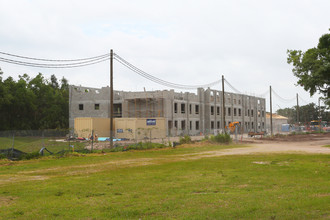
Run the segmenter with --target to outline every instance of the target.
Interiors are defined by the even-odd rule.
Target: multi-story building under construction
[[[187,134],[191,135],[210,134],[222,131],[224,126],[223,119],[223,98],[222,91],[199,88],[197,94],[188,92],[176,92],[173,90],[151,91],[136,92],[114,91],[114,102],[113,106],[115,118],[150,118],[161,117],[165,119],[166,123],[166,131],[167,135],[172,136]],[[225,110],[225,125],[228,126],[230,122],[240,122],[239,132],[252,132],[264,131],[266,127],[265,99],[253,96],[225,92],[224,96]],[[110,118],[110,87],[92,88],[77,86],[70,86],[69,111],[69,120],[70,128],[74,128],[74,118],[86,117]]]

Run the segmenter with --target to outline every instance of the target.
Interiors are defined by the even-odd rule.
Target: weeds
[[[187,144],[192,143],[191,137],[187,135],[183,136],[185,137],[180,137],[179,142],[181,144]]]
[[[225,133],[224,134],[220,134],[213,136],[213,134],[210,138],[211,143],[212,142],[221,143],[230,143],[232,140],[229,134]]]

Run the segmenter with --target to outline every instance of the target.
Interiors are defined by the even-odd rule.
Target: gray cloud
[[[286,49],[306,49],[316,46],[319,37],[328,31],[330,16],[328,12],[330,2],[325,0],[307,1],[290,0],[266,1],[257,0],[251,1],[238,0],[234,1],[150,1],[146,0],[138,1],[43,1],[39,0],[11,1],[0,0],[0,43],[1,51],[28,56],[48,58],[74,58],[87,57],[107,53],[112,48],[120,55],[143,70],[165,80],[182,84],[203,84],[218,80],[223,74],[238,90],[251,94],[260,94],[268,90],[270,84],[282,98],[290,99],[298,93],[308,102],[317,101],[318,95],[312,98],[301,88],[294,85],[296,80],[291,71],[291,66],[286,63]],[[60,79],[63,75],[73,84],[96,87],[106,86],[109,82],[109,63],[102,63],[91,67],[63,70],[56,70],[29,68],[0,63],[6,77],[10,75],[17,78],[19,74],[27,73],[33,75],[41,72],[48,76],[55,73]],[[164,89],[162,86],[149,82],[115,62],[115,89],[125,90]],[[283,103],[279,100],[274,100],[274,108],[278,105],[282,107],[295,105],[295,103]]]

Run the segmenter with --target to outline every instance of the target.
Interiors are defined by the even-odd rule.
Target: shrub
[[[229,134],[225,133],[223,134],[219,134],[215,136],[212,135],[210,138],[210,139],[212,142],[223,143],[230,143],[232,140]]]
[[[31,152],[33,153],[22,154],[19,159],[22,160],[27,160],[40,158],[42,156],[38,153],[40,152]]]
[[[192,143],[191,137],[187,135],[183,136],[185,137],[180,137],[179,143],[182,144],[187,144]]]
[[[164,144],[157,143],[145,142],[140,142],[138,143],[126,146],[122,146],[118,145],[114,147],[114,148],[109,151],[113,152],[117,152],[133,150],[145,150],[150,149],[163,148],[168,147]]]

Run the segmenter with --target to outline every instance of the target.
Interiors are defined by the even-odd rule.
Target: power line
[[[216,81],[208,84],[202,85],[186,85],[178,84],[166,81],[149,74],[142,70],[138,68],[121,57],[119,55],[115,54],[114,53],[114,58],[120,63],[134,72],[143,77],[149,80],[162,85],[173,88],[184,89],[188,89],[186,90],[201,88],[210,87],[217,84],[221,82],[221,80]]]
[[[110,54],[106,54],[97,57],[86,59],[78,59],[74,62],[70,61],[72,63],[55,63],[57,64],[51,63],[43,63],[27,62],[13,59],[9,59],[1,57],[0,56],[0,61],[13,64],[19,65],[32,67],[47,68],[70,68],[81,67],[95,64],[111,59],[109,58]],[[64,62],[64,60],[52,60],[51,62]],[[46,59],[43,59],[34,58],[32,59],[44,60]],[[51,61],[49,59],[48,62],[50,62]]]
[[[234,91],[237,93],[242,94],[242,92],[237,89],[228,82],[229,81],[225,79],[225,83]]]
[[[263,97],[264,97],[269,94],[269,90],[266,91],[266,92],[259,94],[258,95],[258,96]]]
[[[44,61],[59,62],[72,62],[88,60],[96,59],[98,58],[110,56],[110,53],[97,56],[87,58],[73,59],[61,59],[57,60],[53,59],[47,59],[39,58],[29,57],[18,55],[2,52],[0,50],[0,54],[7,55],[5,56],[10,56],[25,59],[36,60],[40,61]]]
[[[282,97],[278,95],[274,89],[272,89],[272,93],[275,93],[273,94],[283,102],[287,103],[291,103],[296,100],[296,97],[289,99],[282,98]]]
[[[306,101],[298,94],[298,98],[304,102],[306,104],[310,104]]]

